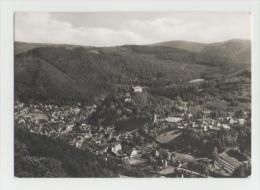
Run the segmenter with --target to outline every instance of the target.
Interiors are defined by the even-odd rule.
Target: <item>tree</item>
[[[251,165],[249,164],[243,164],[235,170],[232,175],[233,177],[237,177],[239,178],[243,177],[247,177],[251,175]]]
[[[145,123],[142,129],[143,134],[145,135],[149,135],[149,128],[148,123]]]
[[[214,146],[212,153],[212,157],[215,162],[218,158],[218,150],[217,146]]]
[[[235,112],[235,117],[238,118],[242,118],[244,113],[245,112],[241,109]]]
[[[201,174],[208,176],[209,174],[209,167],[207,163],[200,162],[194,161],[190,162],[189,161],[187,168],[188,166],[188,169],[198,172]]]

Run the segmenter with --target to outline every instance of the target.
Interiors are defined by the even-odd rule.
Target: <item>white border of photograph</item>
[[[138,189],[146,190],[161,189],[179,189],[184,190],[188,189],[215,190],[231,188],[237,190],[260,189],[259,174],[260,154],[260,111],[260,92],[259,88],[260,76],[258,72],[260,72],[259,45],[259,39],[260,32],[259,28],[260,18],[259,14],[260,6],[259,1],[175,1],[92,1],[74,1],[11,1],[1,2],[1,40],[0,87],[0,155],[0,189],[7,190],[28,190],[33,189],[42,190],[55,189],[70,190],[74,188],[99,189],[127,190]],[[212,178],[204,179],[188,179],[166,178],[130,178],[125,179],[119,178],[108,178],[104,179],[98,178],[26,178],[18,178],[14,177],[14,154],[13,150],[14,140],[13,122],[14,84],[13,60],[14,56],[14,13],[18,11],[35,11],[48,12],[57,11],[61,12],[113,11],[246,11],[251,12],[252,16],[251,20],[252,34],[251,40],[252,42],[252,174],[249,178],[225,179]]]

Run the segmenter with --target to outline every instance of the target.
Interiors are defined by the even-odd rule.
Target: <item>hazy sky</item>
[[[109,46],[129,44],[148,44],[165,41],[178,40],[183,40],[208,43],[227,40],[235,38],[250,39],[250,14],[247,12],[96,12],[76,13],[68,12],[64,13],[32,12],[20,12],[15,14],[15,41],[29,42],[74,44],[92,46]]]

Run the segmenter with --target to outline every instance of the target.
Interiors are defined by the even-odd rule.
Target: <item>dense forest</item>
[[[127,88],[132,84],[138,84],[150,87],[158,87],[168,85],[182,84],[197,78],[220,78],[224,76],[250,68],[250,50],[249,41],[231,40],[218,45],[214,44],[206,46],[202,52],[192,51],[177,48],[153,45],[147,46],[137,46],[99,47],[86,47],[62,45],[15,43],[15,96],[27,101],[28,99],[47,100],[61,100],[70,101],[75,100],[93,103],[96,99],[115,91]]]

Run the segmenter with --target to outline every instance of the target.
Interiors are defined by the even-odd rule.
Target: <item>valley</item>
[[[17,177],[34,176],[37,169],[42,169],[39,177],[51,177],[55,176],[74,177],[248,177],[251,172],[251,71],[250,41],[242,40],[231,40],[226,42],[207,44],[177,41],[143,46],[131,45],[108,47],[91,47],[64,45],[15,43],[15,118],[15,146],[17,150],[15,171]],[[74,154],[78,155],[79,159],[74,159]],[[42,142],[47,145],[41,147]],[[60,146],[63,150],[58,152]],[[48,146],[48,141],[53,144]],[[53,167],[57,170],[48,169]]]

